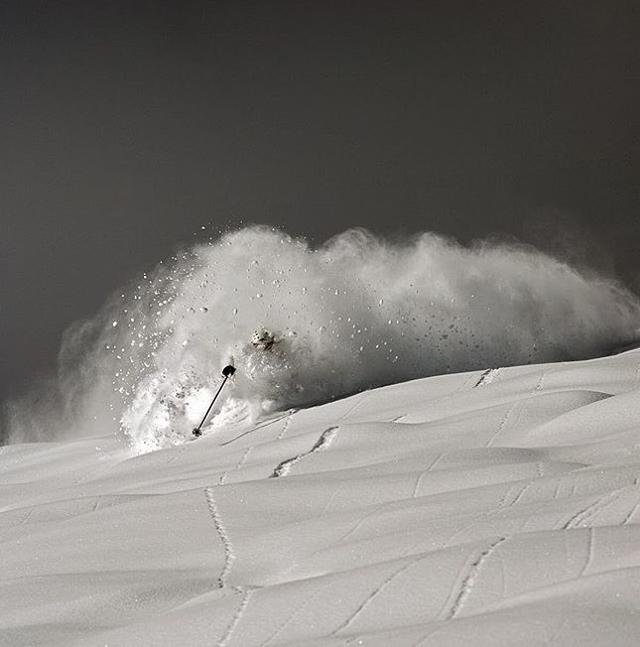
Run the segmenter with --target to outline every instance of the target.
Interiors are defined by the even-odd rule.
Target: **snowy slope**
[[[1,645],[218,645],[224,647],[262,647],[282,645],[636,645],[640,629],[640,350],[618,356],[581,362],[498,369],[423,379],[373,390],[320,407],[278,414],[252,428],[240,421],[195,442],[134,457],[110,438],[0,447],[0,536],[2,543],[0,638]]]

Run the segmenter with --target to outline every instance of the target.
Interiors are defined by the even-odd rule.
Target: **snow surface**
[[[43,645],[217,645],[223,647],[351,645],[636,645],[640,629],[640,351],[634,350],[616,356],[586,361],[493,369],[421,379],[372,390],[319,407],[274,414],[256,424],[237,418],[199,440],[134,457],[111,437],[0,447],[0,538],[2,542],[0,644],[13,647]]]

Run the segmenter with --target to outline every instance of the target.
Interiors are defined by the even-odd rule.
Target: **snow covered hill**
[[[135,457],[109,436],[66,442],[13,445],[0,448],[0,538],[2,542],[0,644],[13,647],[43,645],[178,645],[240,647],[347,645],[411,646],[462,645],[636,645],[640,629],[640,351],[633,350],[617,356],[587,361],[496,369],[422,379],[373,390],[315,408],[279,413],[252,426],[239,420],[197,441]]]

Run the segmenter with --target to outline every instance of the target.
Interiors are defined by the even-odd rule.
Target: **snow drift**
[[[640,303],[633,294],[613,282],[587,274],[530,247],[484,242],[467,247],[429,232],[404,242],[386,242],[363,230],[350,230],[314,250],[307,242],[273,229],[253,226],[187,249],[153,270],[112,300],[94,320],[76,325],[66,334],[57,389],[63,404],[55,416],[34,416],[33,401],[29,402],[31,429],[18,421],[20,406],[14,406],[13,439],[56,436],[56,428],[75,426],[68,419],[78,414],[103,430],[105,422],[115,423],[140,451],[183,442],[201,416],[220,379],[221,367],[233,360],[238,370],[209,426],[244,416],[252,418],[262,411],[328,401],[342,395],[418,377],[490,367],[593,357],[633,338],[640,324]],[[278,343],[268,352],[250,346],[251,334],[263,328],[275,333]],[[103,405],[108,400],[110,409],[106,418]]]

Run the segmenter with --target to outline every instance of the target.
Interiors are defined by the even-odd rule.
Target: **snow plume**
[[[237,368],[203,433],[244,416],[252,418],[265,411],[325,401],[366,388],[434,374],[500,366],[596,356],[633,337],[640,324],[640,303],[634,295],[612,282],[586,274],[529,247],[482,242],[466,247],[429,232],[402,243],[388,243],[363,230],[349,230],[314,250],[304,241],[266,227],[251,227],[222,236],[218,241],[196,246],[164,262],[105,308],[97,319],[68,333],[62,362],[69,366],[59,388],[85,422],[99,417],[98,402],[107,402],[106,388],[116,395],[111,414],[123,433],[139,452],[185,441],[199,420],[221,380],[220,369],[232,361]],[[269,331],[276,339],[268,348],[249,342],[256,331]]]

